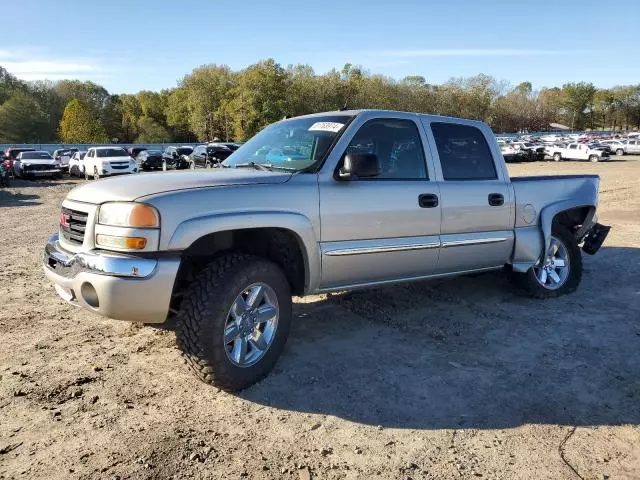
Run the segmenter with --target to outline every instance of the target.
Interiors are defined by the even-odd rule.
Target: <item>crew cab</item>
[[[609,154],[606,150],[592,148],[587,145],[579,143],[570,143],[565,146],[560,146],[556,145],[545,148],[547,154],[552,157],[554,161],[569,160],[588,160],[592,162],[596,162],[610,159]]]
[[[88,149],[84,159],[84,174],[86,179],[93,177],[94,180],[98,180],[103,177],[127,174],[138,173],[138,165],[134,159],[121,147],[93,147]]]
[[[599,176],[585,175],[510,178],[497,142],[488,126],[479,121],[403,112],[364,110],[323,113],[283,120],[267,127],[237,150],[216,169],[119,178],[90,183],[71,190],[62,205],[59,231],[49,239],[44,252],[44,271],[62,299],[109,318],[146,323],[176,323],[178,343],[191,367],[201,379],[228,390],[240,390],[260,380],[270,371],[283,350],[292,320],[292,297],[506,269],[523,292],[541,300],[567,294],[577,289],[582,275],[582,251],[593,255],[601,247],[610,228],[596,223]],[[273,149],[297,153],[266,160]]]

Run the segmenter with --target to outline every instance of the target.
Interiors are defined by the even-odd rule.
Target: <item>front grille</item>
[[[52,165],[40,164],[29,164],[27,165],[23,165],[23,170],[26,172],[31,172],[40,171],[51,170],[55,168],[56,167]]]
[[[127,169],[129,166],[129,162],[110,162],[110,165],[112,169]]]
[[[84,238],[88,216],[87,212],[83,212],[62,207],[62,215],[68,226],[62,222],[63,218],[61,218],[60,227],[60,231],[63,238],[71,243],[75,244],[82,245]]]

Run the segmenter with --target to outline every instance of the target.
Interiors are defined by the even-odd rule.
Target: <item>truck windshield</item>
[[[225,167],[239,167],[247,165],[264,165],[270,168],[297,171],[305,170],[320,163],[333,143],[353,117],[344,115],[323,116],[293,119],[278,122],[267,127],[239,148],[221,164]]]

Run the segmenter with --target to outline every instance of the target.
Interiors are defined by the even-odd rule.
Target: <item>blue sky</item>
[[[71,78],[90,79],[103,85],[114,94],[174,87],[179,79],[199,65],[211,63],[226,64],[237,70],[270,56],[283,65],[308,62],[319,74],[348,63],[358,64],[373,72],[400,78],[410,74],[422,75],[431,83],[441,83],[450,78],[485,73],[514,84],[528,79],[536,88],[584,80],[603,87],[640,82],[640,0],[610,0],[606,2],[587,0],[523,1],[443,0],[344,0],[298,1],[208,0],[27,0],[15,1],[3,0],[0,45],[0,65],[26,80]]]

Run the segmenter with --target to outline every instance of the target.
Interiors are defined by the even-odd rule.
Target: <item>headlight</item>
[[[100,208],[98,218],[98,223],[102,225],[137,228],[160,228],[160,217],[158,211],[153,207],[145,204],[133,202],[131,203],[117,202],[103,204]]]

